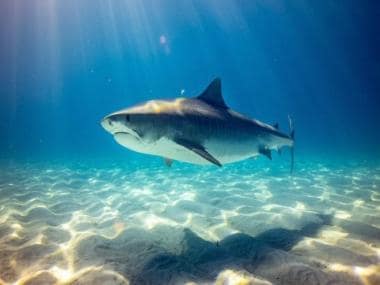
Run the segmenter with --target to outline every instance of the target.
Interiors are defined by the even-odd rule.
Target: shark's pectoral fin
[[[265,156],[271,160],[272,160],[271,150],[268,148],[264,147],[260,147],[259,149],[259,153]]]
[[[194,152],[210,162],[220,167],[222,167],[222,164],[214,157],[208,152],[204,149],[197,148],[193,148],[192,151],[194,151]]]
[[[183,147],[184,147],[200,156],[210,162],[220,167],[223,165],[214,157],[201,145],[197,143],[190,141],[178,138],[173,140],[175,141],[175,142]]]
[[[173,163],[173,160],[165,157],[163,158],[166,165],[166,166],[171,167]]]

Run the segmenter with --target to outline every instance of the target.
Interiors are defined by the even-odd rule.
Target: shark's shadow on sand
[[[324,216],[324,223],[320,224],[311,223],[298,230],[289,230],[281,228],[277,228],[266,231],[254,237],[241,233],[234,234],[227,237],[219,242],[215,243],[204,240],[188,229],[184,229],[183,251],[180,255],[166,254],[158,254],[150,259],[145,265],[132,282],[136,284],[157,284],[158,279],[163,284],[175,283],[187,280],[198,282],[205,282],[215,280],[218,273],[226,269],[244,270],[255,274],[264,265],[273,266],[274,260],[285,262],[293,259],[288,256],[286,251],[290,250],[293,246],[305,236],[312,236],[316,234],[322,225],[330,222],[330,216]],[[282,276],[274,276],[278,281]]]
[[[190,281],[203,283],[215,281],[217,274],[226,269],[243,270],[275,284],[331,284],[360,284],[359,280],[345,273],[332,272],[327,270],[324,265],[316,261],[309,260],[288,251],[305,237],[312,237],[318,234],[321,228],[326,225],[330,225],[331,216],[319,215],[321,223],[309,223],[298,230],[291,230],[280,228],[270,229],[254,237],[241,233],[233,234],[216,243],[204,240],[189,229],[183,229],[180,234],[174,232],[166,232],[167,239],[161,235],[167,228],[153,234],[142,231],[133,233],[126,231],[124,237],[118,238],[118,242],[107,240],[97,240],[96,245],[92,246],[93,252],[102,257],[99,261],[123,275],[133,284],[183,284]],[[78,250],[79,258],[83,260],[84,247],[79,246]],[[173,247],[169,251],[167,247]]]

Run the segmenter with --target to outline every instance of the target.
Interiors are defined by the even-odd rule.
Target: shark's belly
[[[120,144],[134,151],[142,153],[154,155],[195,164],[211,164],[211,163],[194,152],[166,138],[162,138],[152,143],[145,143],[138,141],[128,134],[121,134],[116,136],[115,135],[115,140]],[[223,164],[230,163],[246,159],[257,154],[256,148],[251,144],[241,142],[220,142],[211,140],[205,142],[204,146],[207,151],[220,162]]]
[[[163,139],[156,142],[156,143],[150,154],[157,155],[168,158],[180,161],[196,164],[206,165],[212,163],[192,151],[169,140]],[[241,145],[239,146],[240,150],[238,150],[232,145],[224,144],[218,144],[210,142],[211,143],[205,143],[205,149],[222,164],[230,163],[246,159],[255,155],[252,147],[250,150],[244,150]]]

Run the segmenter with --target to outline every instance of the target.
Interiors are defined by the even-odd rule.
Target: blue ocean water
[[[380,138],[379,125],[380,61],[379,4],[375,1],[300,1],[264,0],[114,1],[2,0],[0,7],[0,283],[9,284],[145,284],[301,284],[378,284],[380,267]],[[282,131],[288,133],[288,114],[294,118],[296,134],[294,175],[289,174],[290,160],[288,152],[273,156],[272,161],[262,157],[217,168],[213,166],[198,166],[177,162],[167,169],[161,158],[134,153],[117,144],[99,124],[102,118],[112,112],[151,99],[197,96],[216,76],[221,78],[223,95],[228,106],[248,116],[270,124],[278,122]]]

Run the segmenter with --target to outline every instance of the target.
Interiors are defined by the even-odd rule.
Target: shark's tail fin
[[[294,142],[295,144],[294,137],[295,132],[294,129],[294,122],[290,115],[288,115],[289,127],[290,131],[290,135],[289,135],[293,142],[292,146],[290,147],[291,161],[291,165],[290,172],[293,173],[294,167]]]

